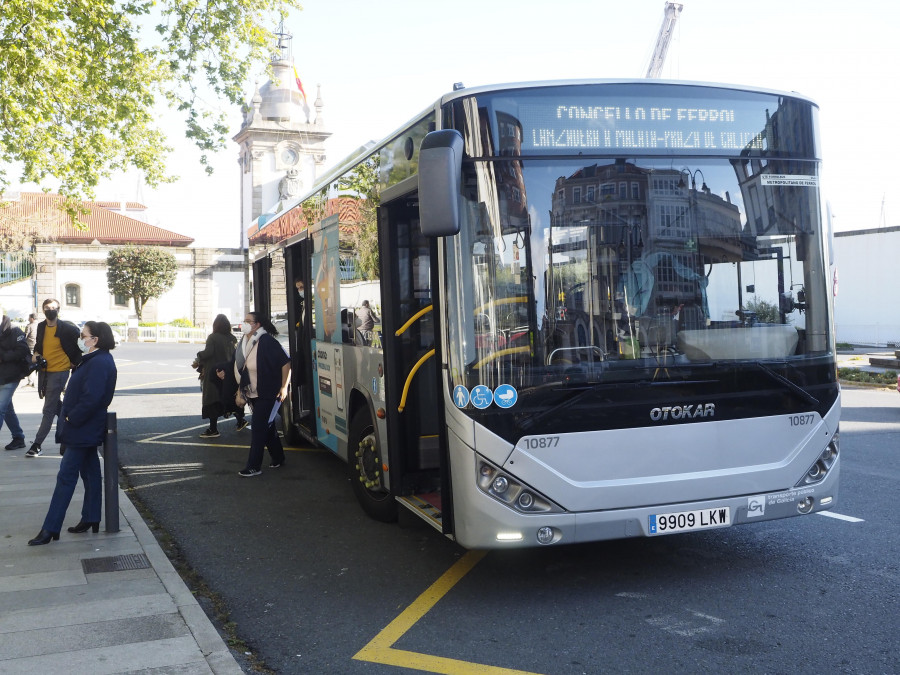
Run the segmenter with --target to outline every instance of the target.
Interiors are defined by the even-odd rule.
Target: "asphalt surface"
[[[371,522],[355,503],[343,464],[324,451],[290,448],[285,468],[265,469],[259,478],[239,478],[246,457],[250,431],[233,432],[234,421],[223,422],[219,439],[202,440],[199,390],[189,364],[198,345],[124,345],[114,353],[120,364],[120,389],[114,402],[119,418],[121,464],[134,493],[175,542],[183,558],[223,600],[234,629],[254,659],[278,673],[568,673],[647,672],[900,673],[900,653],[897,649],[900,529],[893,500],[900,477],[896,456],[900,443],[900,394],[887,390],[845,388],[842,428],[842,485],[835,518],[817,515],[698,533],[566,547],[480,554],[467,552],[423,524],[393,525]],[[253,663],[241,652],[239,660],[248,672]]]

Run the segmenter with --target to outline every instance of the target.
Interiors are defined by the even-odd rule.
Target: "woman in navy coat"
[[[42,545],[58,539],[62,524],[80,475],[84,479],[85,493],[81,522],[67,530],[73,533],[98,532],[101,515],[102,493],[102,479],[97,449],[103,442],[106,431],[107,410],[113,398],[118,371],[110,352],[116,346],[112,330],[106,322],[87,321],[82,328],[79,342],[84,354],[82,361],[74,370],[67,386],[57,423],[56,440],[65,450],[57,477],[57,482],[42,529],[28,545]]]

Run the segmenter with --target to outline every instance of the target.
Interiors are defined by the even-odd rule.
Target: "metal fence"
[[[169,326],[142,326],[132,330],[137,330],[137,342],[165,342],[204,343],[210,330],[202,328],[185,328]],[[122,327],[114,328],[126,340],[130,329]]]
[[[14,282],[31,277],[34,270],[34,266],[29,254],[24,252],[8,252],[6,253],[0,253],[0,285]]]

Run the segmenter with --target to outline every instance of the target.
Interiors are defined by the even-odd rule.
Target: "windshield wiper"
[[[809,403],[815,406],[819,406],[819,400],[814,397],[804,389],[787,378],[774,371],[763,363],[756,362],[756,365],[771,378],[783,384],[789,389],[803,398]]]

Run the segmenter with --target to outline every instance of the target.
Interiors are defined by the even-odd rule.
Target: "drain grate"
[[[145,554],[128,554],[112,557],[102,557],[83,559],[81,560],[84,572],[86,574],[142,569],[150,568],[150,564]]]

